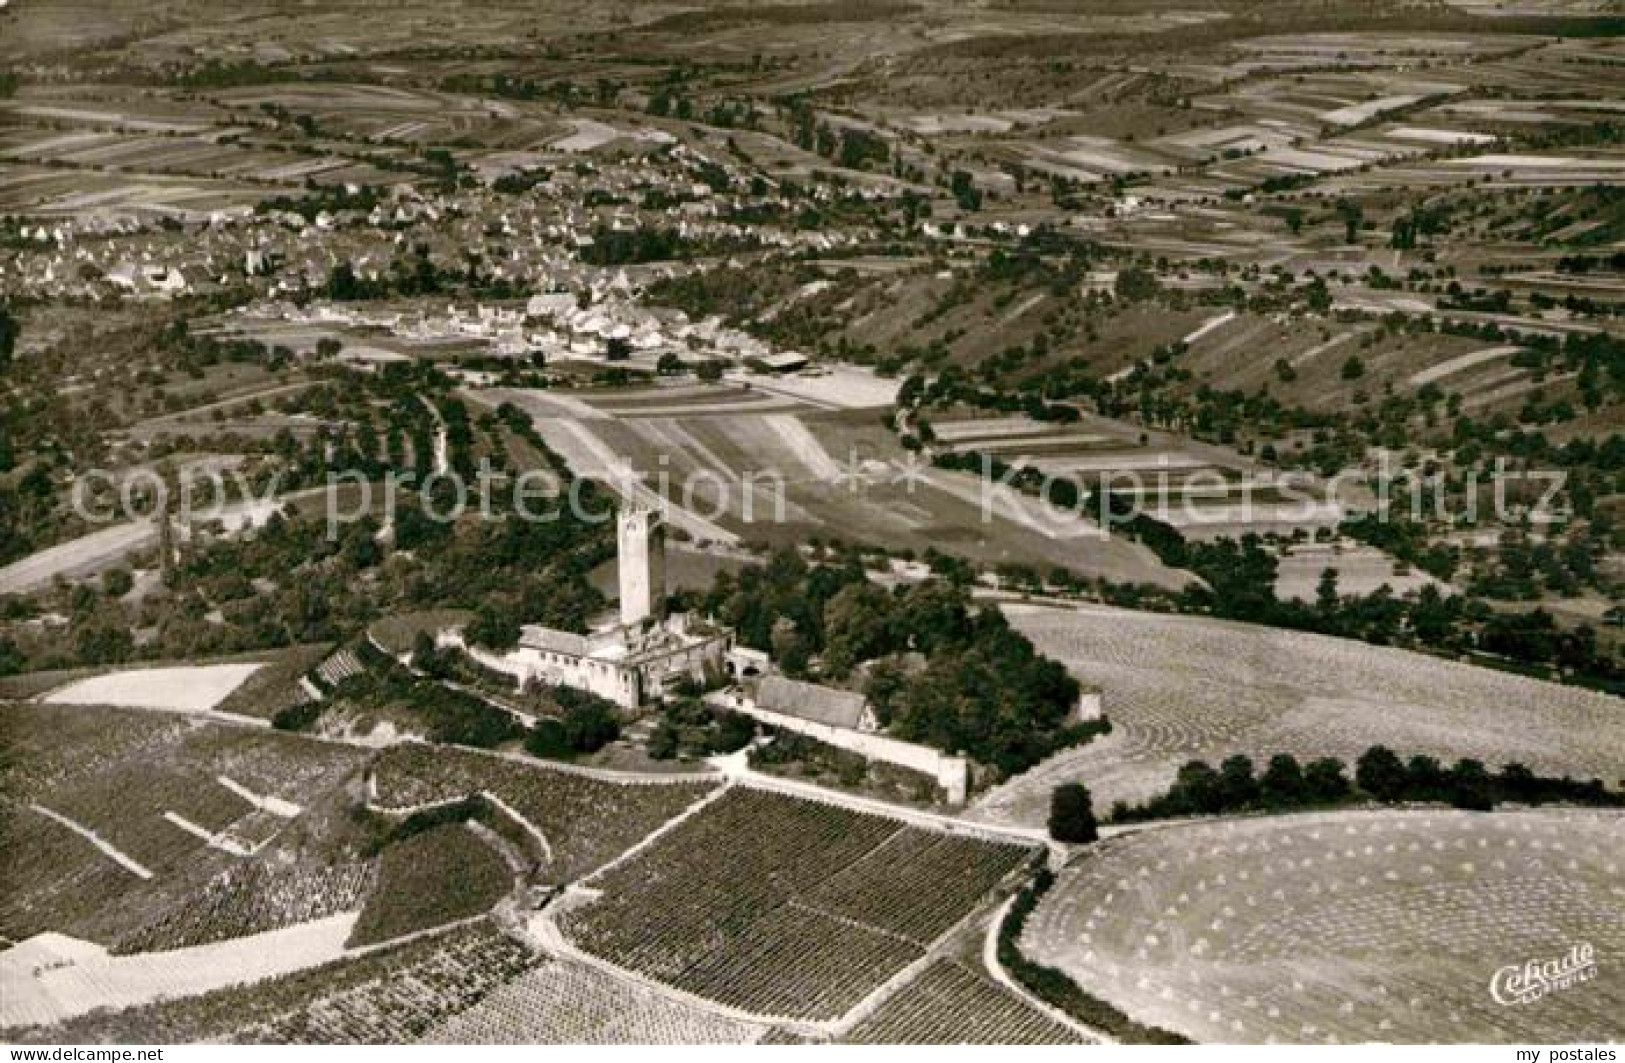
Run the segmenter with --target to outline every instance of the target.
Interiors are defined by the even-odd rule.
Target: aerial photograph
[[[0,0],[0,1040],[11,1059],[185,1061],[244,1045],[631,1046],[1069,1045],[1113,1056],[1128,1046],[1256,1046],[1493,1046],[1474,1059],[1619,1061],[1625,1044],[1625,0]]]

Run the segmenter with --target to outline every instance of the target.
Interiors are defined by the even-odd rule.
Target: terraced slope
[[[688,992],[764,1017],[824,1021],[839,1018],[890,977],[923,955],[932,942],[970,913],[985,895],[1032,853],[1031,848],[915,828],[888,818],[762,791],[738,787],[664,835],[634,857],[585,884],[602,892],[596,901],[565,914],[562,926],[577,945],[596,956]]]

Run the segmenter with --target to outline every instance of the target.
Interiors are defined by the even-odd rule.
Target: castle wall
[[[827,725],[759,708],[754,702],[742,698],[730,704],[732,708],[768,725],[806,735],[824,743],[857,753],[869,759],[900,766],[934,778],[943,789],[950,803],[961,804],[968,798],[969,762],[966,758],[947,756],[929,747],[901,741],[886,736]]]
[[[628,710],[637,708],[643,700],[643,683],[637,669],[610,662],[545,651],[523,646],[501,655],[467,644],[457,632],[442,632],[437,640],[442,645],[457,646],[483,665],[513,676],[521,684],[533,678],[549,684],[561,684],[585,690]]]

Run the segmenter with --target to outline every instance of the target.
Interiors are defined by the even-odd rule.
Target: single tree
[[[1409,773],[1397,755],[1385,746],[1377,745],[1369,748],[1357,761],[1355,781],[1360,788],[1381,801],[1390,802],[1398,800],[1405,795],[1409,782]]]
[[[1263,799],[1267,807],[1276,808],[1287,807],[1303,802],[1305,784],[1301,767],[1295,757],[1288,754],[1278,754],[1272,757],[1260,781]]]
[[[1050,836],[1057,841],[1072,843],[1092,843],[1098,839],[1097,823],[1092,808],[1092,797],[1087,787],[1080,783],[1068,783],[1057,787],[1053,791],[1048,826]]]

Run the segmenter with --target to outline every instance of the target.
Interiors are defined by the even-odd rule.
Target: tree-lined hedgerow
[[[1217,769],[1197,759],[1184,764],[1168,791],[1140,805],[1115,804],[1110,818],[1116,822],[1242,812],[1271,812],[1377,801],[1385,803],[1441,803],[1464,809],[1487,811],[1502,803],[1538,804],[1563,803],[1602,807],[1625,807],[1625,793],[1611,792],[1600,778],[1586,781],[1539,776],[1520,763],[1509,763],[1499,772],[1490,771],[1481,761],[1463,758],[1448,768],[1432,756],[1416,755],[1405,761],[1385,746],[1371,746],[1357,761],[1354,780],[1347,778],[1345,764],[1337,758],[1320,758],[1303,765],[1287,752],[1274,755],[1259,775],[1251,758],[1240,754],[1230,756]]]
[[[1154,1044],[1189,1044],[1189,1040],[1176,1033],[1137,1022],[1112,1004],[1089,995],[1061,970],[1031,961],[1020,951],[1019,942],[1027,920],[1042,897],[1054,885],[1054,875],[1046,868],[1038,868],[1032,883],[1019,892],[999,929],[997,945],[998,962],[1028,990],[1045,1002],[1059,1008],[1083,1023],[1127,1043]]]

